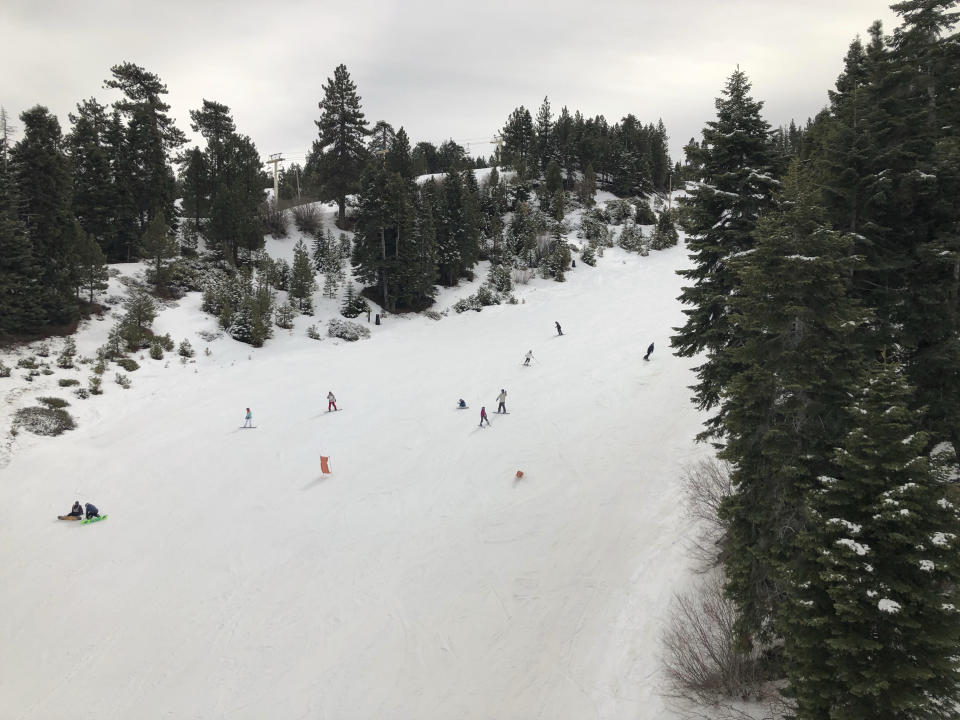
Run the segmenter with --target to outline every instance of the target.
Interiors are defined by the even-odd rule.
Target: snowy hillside
[[[28,388],[14,377],[0,380],[5,414],[37,393],[68,398],[79,428],[55,439],[18,435],[0,472],[0,563],[0,694],[3,717],[19,720],[165,718],[498,719],[672,718],[658,692],[659,633],[671,595],[688,580],[678,476],[683,466],[707,451],[694,443],[701,419],[688,401],[692,362],[669,355],[669,329],[681,323],[678,268],[687,264],[683,246],[641,257],[613,248],[592,268],[578,263],[564,284],[537,279],[515,291],[522,302],[442,318],[390,316],[360,343],[308,339],[304,328],[335,316],[332,301],[317,300],[318,312],[254,350],[223,336],[207,344],[195,333],[216,328],[215,319],[200,314],[197,293],[161,313],[153,327],[197,347],[196,363],[143,359],[128,391],[114,384],[108,370],[104,396],[80,401],[44,377],[45,388]],[[87,526],[55,520],[76,500],[96,503],[109,520]],[[93,321],[77,337],[82,354],[103,343],[109,321]],[[441,296],[439,310],[473,290],[465,286]],[[494,414],[499,389],[506,388],[508,416]],[[343,412],[327,413],[325,395],[332,389]],[[246,406],[252,409],[256,430],[240,430]],[[480,405],[485,405],[493,425],[478,428]],[[271,242],[271,252],[282,255],[294,240]],[[332,475],[321,475],[320,455],[329,455]],[[641,360],[649,342],[657,343],[650,362]],[[533,367],[522,367],[523,354],[533,349]],[[461,396],[471,407],[455,410]]]

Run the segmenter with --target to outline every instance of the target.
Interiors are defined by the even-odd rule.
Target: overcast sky
[[[664,119],[674,160],[682,158],[681,147],[715,116],[714,100],[738,63],[753,83],[753,97],[765,101],[764,117],[774,126],[810,117],[823,107],[851,40],[879,18],[889,34],[897,21],[884,0],[509,0],[408,0],[401,2],[302,0],[163,0],[4,0],[0,6],[0,101],[19,128],[18,114],[37,103],[47,106],[69,130],[67,115],[82,98],[94,97],[106,105],[118,96],[102,87],[112,65],[129,60],[158,75],[170,91],[167,97],[179,126],[191,137],[188,112],[209,98],[230,106],[239,131],[251,137],[263,157],[278,151],[301,163],[315,136],[322,86],[338,64],[345,63],[359,91],[367,119],[405,127],[413,142],[454,139],[475,154],[490,154],[489,140],[516,106],[525,105],[533,115],[546,95],[556,113],[563,105],[589,116],[603,114],[611,123],[631,112],[645,123]]]

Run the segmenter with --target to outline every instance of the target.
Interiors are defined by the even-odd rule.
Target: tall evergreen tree
[[[503,145],[502,150],[502,162],[515,170],[519,181],[526,182],[536,170],[536,136],[532,118],[529,111],[521,105],[511,113],[501,133]]]
[[[10,139],[12,132],[5,109],[0,108],[0,336],[30,331],[43,323],[45,319],[41,304],[40,269],[33,255],[32,246],[19,212],[20,201],[12,174],[13,166],[10,160]]]
[[[770,640],[786,573],[803,558],[794,545],[796,534],[803,526],[803,510],[814,478],[829,472],[830,451],[846,429],[845,403],[857,387],[863,359],[856,333],[866,327],[866,315],[847,295],[846,279],[851,268],[849,239],[830,229],[813,182],[799,165],[785,178],[781,208],[762,219],[755,230],[753,251],[726,260],[738,291],[728,298],[731,325],[737,328],[738,342],[721,349],[721,363],[737,371],[724,381],[721,404],[725,444],[720,456],[731,463],[734,491],[721,508],[728,527],[724,550],[728,589],[740,608],[744,636]]]
[[[155,289],[159,292],[165,287],[169,280],[169,266],[167,261],[177,255],[179,251],[179,246],[162,212],[158,212],[151,220],[141,240],[141,255],[152,264],[152,278]]]
[[[872,720],[876,718],[935,719],[960,717],[960,672],[955,661],[960,632],[958,620],[960,569],[956,562],[960,524],[957,509],[945,496],[946,489],[931,476],[921,413],[911,410],[913,391],[900,368],[890,365],[879,367],[849,411],[849,430],[835,458],[836,471],[819,477],[810,508],[810,520],[799,542],[816,565],[813,573],[798,576],[789,594],[789,618],[784,635],[789,692],[796,700],[798,717]]]
[[[79,225],[74,229],[77,243],[78,271],[78,283],[77,292],[84,291],[88,293],[88,302],[93,304],[96,292],[106,290],[108,286],[109,275],[106,256],[93,236],[85,232]]]
[[[186,142],[183,132],[177,128],[169,114],[170,107],[162,98],[169,92],[158,76],[133,63],[125,62],[111,68],[112,78],[105,81],[105,87],[120,90],[125,96],[113,105],[126,118],[126,138],[129,162],[124,170],[130,174],[123,180],[131,193],[140,233],[144,231],[149,220],[158,212],[163,212],[168,221],[173,223],[177,215],[174,203],[176,192],[174,177],[169,160],[169,155]]]
[[[698,381],[694,388],[696,405],[702,409],[712,409],[719,403],[723,387],[736,371],[722,350],[740,344],[736,327],[730,324],[729,302],[739,283],[728,264],[729,258],[753,248],[752,232],[761,213],[771,206],[772,193],[778,182],[769,173],[767,134],[769,126],[760,115],[762,104],[749,96],[750,84],[745,74],[737,68],[727,82],[722,96],[716,100],[717,119],[709,122],[703,132],[704,144],[695,154],[704,180],[692,189],[686,207],[684,227],[694,267],[678,273],[693,284],[684,288],[680,300],[690,308],[684,310],[687,320],[670,342],[680,356],[689,357],[705,352],[705,361],[696,369]],[[717,435],[721,418],[717,416],[708,421],[706,435]]]
[[[554,128],[553,119],[549,100],[546,96],[538,111],[535,124],[535,137],[537,160],[537,171],[545,172],[548,164],[556,159]]]
[[[117,212],[108,148],[106,140],[109,124],[106,108],[92,98],[77,105],[77,114],[68,115],[73,127],[66,139],[66,146],[71,160],[72,194],[72,210],[83,229],[106,247],[113,247],[114,222]]]
[[[312,295],[316,288],[314,269],[310,261],[309,254],[305,244],[299,239],[294,249],[294,256],[290,281],[290,297],[297,300],[300,312],[309,315],[313,315]]]
[[[308,165],[313,167],[321,183],[321,199],[336,201],[338,206],[338,225],[342,227],[346,220],[346,195],[356,192],[368,153],[364,141],[368,133],[359,95],[345,65],[341,64],[335,70],[333,78],[329,78],[323,88],[325,97],[319,104],[321,118],[316,123],[319,130],[319,137],[314,143]]]
[[[32,247],[32,254],[40,268],[40,279],[43,287],[41,304],[46,323],[55,324],[69,323],[79,316],[75,297],[76,279],[76,257],[71,208],[71,182],[68,159],[65,154],[59,122],[45,107],[37,106],[21,114],[25,136],[14,146],[11,156],[11,164],[20,202],[20,217]]]

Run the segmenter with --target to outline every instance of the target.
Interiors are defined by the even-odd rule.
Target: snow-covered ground
[[[682,320],[678,297],[686,252],[680,247],[640,257],[613,248],[592,268],[579,263],[563,284],[537,279],[515,291],[522,302],[442,318],[390,316],[363,341],[310,340],[304,328],[335,316],[333,301],[318,301],[318,312],[256,350],[225,337],[206,343],[195,333],[216,328],[215,319],[201,315],[196,293],[163,311],[153,327],[197,348],[196,362],[143,359],[128,391],[113,383],[114,366],[105,374],[105,395],[79,401],[54,381],[71,373],[85,384],[89,371],[59,371],[32,387],[14,378],[0,379],[0,414],[25,405],[33,394],[68,398],[79,428],[55,439],[20,435],[2,449],[0,473],[0,716],[13,720],[166,718],[495,719],[673,718],[659,694],[659,638],[671,595],[688,581],[679,475],[684,465],[708,452],[693,442],[702,419],[688,401],[692,361],[671,356],[667,336]],[[87,526],[55,520],[77,499],[94,502],[110,519]],[[109,320],[88,322],[77,339],[87,355],[104,340]],[[476,283],[442,294],[438,310],[473,290]],[[507,389],[509,415],[494,414],[499,389]],[[343,411],[327,414],[325,395],[332,389]],[[480,406],[490,412],[491,428],[478,428]],[[257,428],[239,429],[249,405]],[[320,455],[329,455],[332,475],[321,475]],[[657,343],[650,362],[641,360],[649,342]],[[536,362],[523,368],[523,354],[532,348]],[[461,396],[471,407],[455,410]]]

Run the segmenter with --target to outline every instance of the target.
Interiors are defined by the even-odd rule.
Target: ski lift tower
[[[278,180],[278,164],[285,161],[282,157],[282,153],[278,153],[269,155],[270,159],[264,164],[273,164],[274,192],[274,204],[279,207]]]

